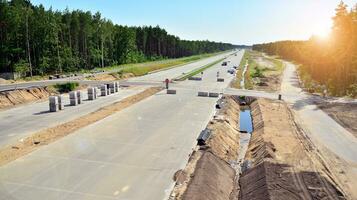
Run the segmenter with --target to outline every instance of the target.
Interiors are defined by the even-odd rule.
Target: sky
[[[106,18],[117,24],[133,26],[151,25],[154,26],[158,25],[168,31],[168,33],[178,36],[183,39],[196,40],[207,40],[237,44],[243,44],[250,45],[260,43],[282,40],[305,40],[314,35],[326,36],[332,25],[332,18],[338,5],[341,0],[32,0],[31,2],[36,5],[42,4],[47,8],[52,7],[53,10],[63,10],[67,8],[71,10],[79,9],[84,11],[99,12]],[[343,0],[350,8],[357,3],[357,0]]]

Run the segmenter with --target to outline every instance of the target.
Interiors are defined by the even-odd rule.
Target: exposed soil
[[[281,102],[263,99],[259,99],[251,104],[254,129],[246,156],[246,159],[249,166],[247,170],[243,171],[240,180],[240,194],[239,198],[244,200],[263,199],[345,199],[341,189],[334,179],[330,171],[322,161],[320,157],[314,150],[308,140],[296,125],[289,109],[286,104]]]
[[[253,83],[253,88],[254,90],[269,91],[276,91],[280,90],[281,82],[281,75],[273,74],[265,74],[264,77],[256,78],[253,79],[254,85]]]
[[[104,81],[113,81],[118,79],[119,78],[115,76],[115,75],[107,73],[103,74],[99,74],[88,77],[87,79],[91,80]]]
[[[155,86],[142,92],[132,96],[126,98],[120,101],[104,107],[96,111],[68,122],[46,129],[40,131],[22,140],[22,142],[19,142],[0,149],[0,166],[10,162],[31,152],[39,148],[43,145],[46,145],[74,132],[75,131],[107,117],[132,105],[148,97],[153,95],[163,89]]]
[[[259,53],[251,53],[252,58],[260,67],[263,71],[263,77],[259,77],[253,78],[253,89],[255,90],[272,91],[276,91],[280,90],[281,83],[282,79],[282,71],[280,70],[276,70],[276,64],[266,57],[266,55]]]
[[[125,79],[124,80],[136,76],[132,73],[121,73],[123,74],[115,73],[108,73],[104,74],[95,74],[89,77],[86,78],[90,80],[105,81],[113,81],[121,79]]]
[[[204,151],[203,154],[197,163],[194,175],[189,185],[182,198],[182,199],[193,200],[226,200],[230,198],[230,195],[233,189],[234,184],[235,170],[223,160],[218,157],[209,151]]]
[[[45,88],[38,88],[24,89],[8,91],[0,92],[0,110],[12,107],[18,105],[31,102],[45,100],[51,95],[57,93],[53,90],[48,87],[43,87]]]
[[[221,200],[231,199],[235,190],[237,181],[235,180],[236,174],[236,170],[232,164],[236,161],[238,155],[239,143],[239,133],[237,128],[239,119],[239,105],[234,97],[226,96],[228,97],[223,97],[223,106],[214,119],[206,126],[213,131],[205,146],[201,147],[196,146],[196,147],[190,158],[188,163],[184,169],[177,172],[174,179],[176,183],[174,190],[172,191],[170,199],[204,200],[208,199],[215,200],[223,199]]]
[[[7,84],[11,82],[5,79],[1,78],[0,79],[0,84]]]
[[[338,103],[334,102],[334,103],[325,102],[323,103],[318,104],[318,107],[326,113],[342,126],[350,132],[356,137],[357,137],[357,103]]]

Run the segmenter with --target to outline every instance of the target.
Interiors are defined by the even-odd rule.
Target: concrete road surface
[[[228,52],[207,58],[202,59],[191,63],[174,68],[171,68],[167,70],[163,70],[158,72],[149,74],[144,76],[132,78],[127,81],[120,81],[120,85],[151,85],[155,83],[164,81],[167,78],[172,79],[177,77],[183,73],[187,73],[193,70],[201,67],[208,64],[225,57],[232,53],[232,51]],[[10,84],[0,84],[0,91],[4,91],[17,89],[21,89],[35,87],[42,87],[56,84],[61,83],[65,83],[71,81],[77,82],[83,85],[98,86],[109,81],[98,81],[84,80],[85,76],[81,75],[82,76],[64,78],[52,80],[33,81],[29,82]],[[118,70],[107,72],[102,73],[110,73]],[[101,72],[97,74],[102,74]]]
[[[83,104],[76,106],[69,106],[69,99],[68,95],[64,95],[64,100],[65,109],[61,111],[54,113],[49,112],[49,105],[48,101],[38,103],[34,103],[26,105],[22,105],[18,107],[0,112],[0,146],[4,146],[10,144],[30,135],[31,134],[42,129],[55,126],[72,120],[95,111],[102,107],[121,100],[127,97],[138,93],[144,90],[148,86],[141,86],[139,87],[134,87],[130,89],[121,89],[118,93],[103,97],[100,97],[94,101],[88,101],[86,91],[83,92]]]
[[[173,89],[177,89],[177,95],[168,95],[163,91],[124,110],[79,130],[72,134],[56,142],[41,148],[34,152],[8,164],[0,167],[0,199],[23,199],[30,200],[35,199],[58,200],[73,199],[77,200],[86,199],[90,200],[113,199],[120,199],[159,200],[167,198],[173,186],[173,176],[176,171],[184,167],[197,137],[201,130],[205,128],[215,111],[214,106],[218,98],[198,97],[196,93],[200,90],[211,91],[223,91],[228,85],[234,76],[225,72],[234,64],[238,66],[244,52],[240,51],[237,56],[227,58],[232,61],[228,67],[222,67],[219,63],[203,73],[203,81],[185,81],[170,85]],[[225,78],[225,82],[216,82],[216,71],[221,71],[221,77]],[[153,82],[162,78],[154,77]]]

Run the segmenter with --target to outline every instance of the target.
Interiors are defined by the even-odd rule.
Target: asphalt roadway
[[[5,200],[22,199],[30,200],[35,199],[57,200],[72,199],[91,199],[95,200],[106,199],[167,199],[174,183],[172,179],[175,172],[184,167],[197,137],[215,113],[215,105],[218,98],[200,97],[196,96],[199,90],[210,91],[224,91],[234,76],[227,73],[228,68],[239,64],[245,51],[240,51],[237,56],[231,56],[227,59],[232,62],[227,66],[223,67],[220,63],[210,68],[204,72],[202,81],[185,81],[172,84],[171,89],[177,89],[177,95],[168,95],[163,91],[119,112],[79,130],[47,146],[41,148],[0,168],[0,198]],[[189,67],[180,67],[161,72],[161,76],[149,74],[154,78],[143,77],[134,81],[160,81],[172,74],[181,74],[188,69],[192,70],[198,66],[193,65]],[[220,77],[225,78],[225,82],[216,82],[216,72],[220,70]]]

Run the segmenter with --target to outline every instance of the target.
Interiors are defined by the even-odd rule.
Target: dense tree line
[[[335,95],[344,95],[349,94],[357,97],[357,5],[349,11],[346,5],[342,1],[336,9],[336,14],[333,18],[334,23],[329,40],[323,40],[317,37],[313,37],[306,41],[283,41],[264,44],[254,45],[252,49],[262,51],[272,55],[278,55],[283,58],[294,61],[301,64],[300,70],[304,78],[310,78],[318,84],[323,86],[331,93]]]
[[[26,0],[0,0],[0,72],[20,72],[29,75],[39,75],[72,71],[83,69],[92,69],[96,67],[110,66],[118,64],[139,62],[164,58],[175,58],[197,54],[221,51],[233,48],[234,46],[230,44],[205,41],[188,41],[169,34],[163,29],[159,27],[143,26],[145,27],[131,27],[118,25],[114,24],[109,20],[102,18],[100,13],[85,12],[80,10],[70,11],[67,9],[63,11],[46,10],[42,5],[36,6],[32,5],[30,1]]]

